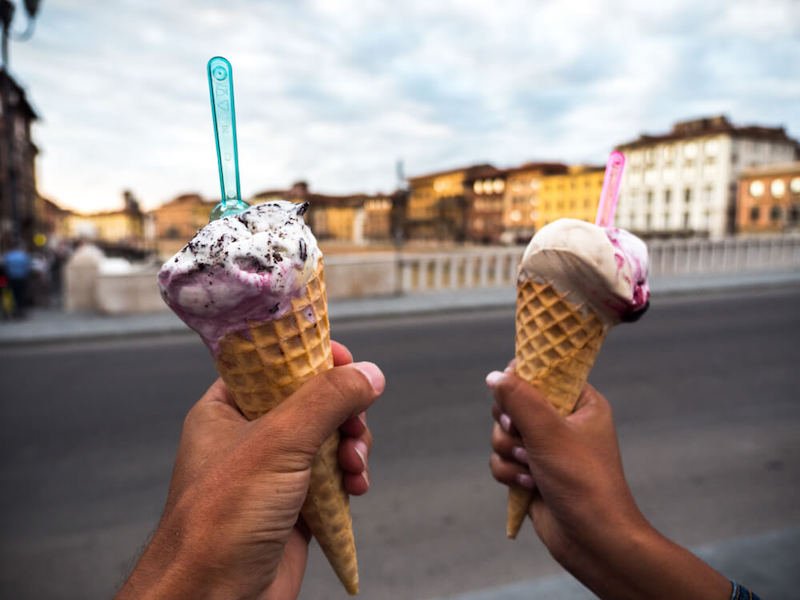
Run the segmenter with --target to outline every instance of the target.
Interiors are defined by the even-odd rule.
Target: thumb
[[[383,391],[385,386],[385,376],[375,364],[368,362],[360,362],[333,368],[311,378],[298,390],[263,418],[256,420],[257,424],[266,428],[265,435],[284,450],[299,452],[314,456],[324,441],[348,418],[366,410]]]
[[[556,433],[565,426],[562,418],[558,413],[549,403],[540,391],[513,373],[507,371],[503,373],[496,371],[488,375],[486,381],[493,393],[496,401],[501,410],[508,415],[528,448],[533,450],[545,443],[550,436]]]

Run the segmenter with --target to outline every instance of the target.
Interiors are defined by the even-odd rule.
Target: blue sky
[[[33,39],[11,45],[11,70],[25,85],[42,118],[33,132],[42,152],[38,164],[40,192],[66,206],[85,211],[117,207],[124,187],[132,189],[148,209],[188,190],[215,197],[219,194],[205,70],[206,60],[217,53],[230,58],[234,68],[243,195],[305,179],[319,192],[389,191],[395,185],[394,162],[403,158],[408,175],[484,160],[502,166],[536,159],[602,163],[612,145],[636,137],[641,131],[660,132],[677,119],[725,112],[737,122],[787,126],[791,135],[800,136],[800,2],[789,0],[741,1],[725,0],[644,2],[636,1],[449,0],[396,2],[361,0],[229,0],[225,3],[205,0],[45,0]]]

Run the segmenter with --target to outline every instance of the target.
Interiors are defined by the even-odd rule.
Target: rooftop
[[[749,125],[741,126],[735,125],[724,115],[717,115],[676,122],[670,132],[662,134],[641,134],[637,139],[618,145],[616,149],[630,149],[648,146],[667,141],[674,141],[708,136],[718,134],[727,134],[733,137],[742,137],[754,139],[777,141],[783,141],[797,145],[797,141],[788,136],[783,126],[772,127],[756,125]]]
[[[796,175],[800,174],[800,161],[795,161],[797,162],[774,164],[749,168],[744,170],[741,175],[743,177],[768,176],[773,175]]]

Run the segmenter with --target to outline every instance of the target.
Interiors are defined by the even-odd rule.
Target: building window
[[[684,156],[689,160],[694,159],[697,155],[697,150],[698,152],[697,146],[694,142],[690,142],[685,145],[684,150]]]
[[[776,222],[780,220],[782,215],[782,211],[780,206],[775,205],[771,208],[770,213],[770,219],[774,222]]]
[[[780,198],[784,196],[786,189],[786,185],[783,179],[776,179],[771,182],[770,189],[771,195],[776,198]]]
[[[763,196],[765,189],[765,185],[763,181],[755,180],[750,183],[749,189],[750,195],[757,198]]]
[[[483,192],[483,182],[479,180],[476,180],[473,185],[473,189],[476,194],[482,194]]]
[[[758,206],[753,206],[750,210],[750,221],[754,223],[759,221],[760,217],[760,210]]]
[[[791,192],[796,194],[800,194],[800,177],[796,177],[791,180],[790,184],[790,188]]]
[[[794,204],[790,209],[788,215],[788,220],[790,224],[795,225],[800,221],[800,206]]]
[[[691,202],[691,198],[692,194],[690,188],[686,188],[684,191],[684,201],[687,203]]]
[[[690,227],[690,214],[689,212],[685,212],[683,216],[683,229],[687,231]]]
[[[652,205],[654,194],[652,190],[648,190],[646,195],[647,205]]]
[[[671,189],[666,189],[664,195],[664,200],[665,204],[669,205],[671,201]]]

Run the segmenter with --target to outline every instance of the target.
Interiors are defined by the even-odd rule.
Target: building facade
[[[198,230],[208,223],[210,213],[217,202],[208,200],[195,193],[189,193],[180,195],[157,208],[151,211],[148,215],[151,219],[157,255],[163,258],[167,258],[181,249],[195,234]]]
[[[534,220],[534,226],[536,230],[559,218],[572,218],[594,222],[602,189],[604,174],[604,166],[575,165],[568,167],[565,173],[552,174],[542,177],[539,195],[539,201]]]
[[[532,236],[541,222],[539,215],[540,205],[540,195],[544,177],[549,175],[567,174],[568,166],[561,163],[530,162],[506,171],[506,180],[505,193],[503,199],[503,214],[502,221],[503,227],[502,242],[507,243],[526,243]]]
[[[771,163],[783,163],[795,160],[798,150],[798,143],[789,137],[783,127],[735,126],[724,115],[675,123],[670,133],[658,135],[642,135],[638,139],[617,146],[627,157],[616,221],[621,226],[643,235],[721,237],[735,230],[737,179],[744,169]]]
[[[58,241],[69,237],[69,232],[67,224],[67,220],[74,213],[59,206],[54,202],[46,198],[39,196],[36,201],[36,209],[34,241],[36,246],[42,246],[51,241]]]
[[[736,222],[737,232],[746,233],[781,232],[800,230],[800,162],[794,162],[744,170],[739,180],[738,186]]]
[[[489,165],[470,169],[466,172],[464,182],[465,204],[465,240],[476,243],[498,243],[503,233],[503,222],[504,200],[506,188],[506,172]]]
[[[267,190],[254,195],[249,203],[254,204],[277,200],[287,200],[295,202],[311,202],[311,208],[306,214],[306,219],[316,238],[322,241],[329,240],[360,244],[369,241],[389,241],[393,234],[392,210],[394,196],[380,194],[374,195],[365,194],[337,195],[322,194],[310,191],[307,182],[301,181],[294,184],[287,190]]]
[[[5,70],[0,67],[0,251],[6,250],[18,241],[30,246],[35,230],[37,193],[35,174],[35,161],[38,151],[31,137],[31,123],[39,118],[26,98],[25,92]]]
[[[130,192],[126,191],[124,195],[124,206],[121,210],[100,212],[88,214],[80,214],[72,213],[66,217],[66,229],[69,237],[75,239],[85,238],[94,240],[105,246],[116,246],[129,249],[144,250],[145,246],[144,225],[145,219],[137,201]]]
[[[500,179],[496,186],[504,186],[504,175],[499,175],[500,171],[488,164],[479,164],[437,172],[408,178],[409,194],[406,215],[406,228],[409,239],[451,241],[462,242],[471,240],[480,241],[495,226],[485,220],[496,213],[495,202],[497,194],[494,190],[494,180]],[[479,203],[479,210],[474,207],[474,200],[487,198],[487,203]],[[491,182],[489,189],[482,187],[487,180]],[[480,194],[476,190],[475,185],[479,186]]]

